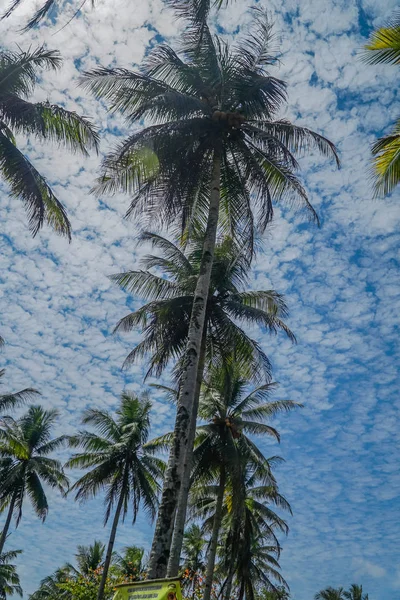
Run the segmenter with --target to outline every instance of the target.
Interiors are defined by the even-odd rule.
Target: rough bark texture
[[[218,495],[216,501],[216,505],[211,538],[207,558],[207,563],[205,577],[205,585],[203,597],[203,600],[210,600],[213,580],[216,554],[218,543],[219,532],[221,527],[223,502],[225,487],[225,470],[223,464],[221,467]]]
[[[11,521],[16,499],[16,496],[13,496],[8,511],[6,520],[0,538],[0,555],[2,554],[5,543],[8,533],[9,528]]]
[[[214,153],[211,183],[209,212],[207,226],[204,241],[201,265],[195,291],[186,347],[181,386],[178,401],[173,440],[168,462],[150,557],[148,575],[149,579],[165,577],[166,573],[173,533],[175,512],[181,489],[184,467],[188,468],[188,461],[185,460],[186,452],[193,452],[189,445],[189,437],[191,421],[194,416],[194,406],[196,391],[196,382],[199,364],[201,343],[215,247],[219,212],[220,192],[221,151],[217,148]],[[172,576],[178,575],[175,571]]]
[[[102,576],[99,587],[97,598],[97,600],[102,600],[104,595],[104,591],[108,574],[110,564],[118,525],[121,511],[123,503],[124,497],[123,493],[121,493],[117,506],[113,521],[109,539],[105,561],[104,563]]]
[[[196,392],[193,407],[193,411],[189,434],[187,450],[185,455],[185,459],[181,487],[181,492],[179,496],[174,525],[173,535],[167,571],[167,577],[173,577],[178,573],[181,553],[182,549],[188,499],[190,487],[190,482],[192,466],[194,440],[195,438],[200,393],[203,376],[205,360],[207,333],[206,323],[203,330],[199,364],[196,383]]]

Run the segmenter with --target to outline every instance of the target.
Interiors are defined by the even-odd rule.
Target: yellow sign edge
[[[114,589],[121,588],[128,586],[131,587],[135,586],[142,585],[167,582],[180,582],[181,578],[177,576],[178,577],[165,578],[159,579],[145,580],[128,583],[115,584]]]

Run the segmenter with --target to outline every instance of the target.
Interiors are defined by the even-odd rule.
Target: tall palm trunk
[[[238,600],[243,600],[245,591],[245,587],[244,580],[242,580],[240,586],[238,598]]]
[[[230,569],[226,582],[225,589],[223,597],[225,600],[229,600],[231,595],[233,581],[234,571]]]
[[[175,423],[173,440],[168,463],[149,562],[149,579],[165,577],[172,539],[175,513],[184,475],[184,468],[188,469],[190,461],[185,460],[186,452],[190,454],[193,450],[193,444],[189,447],[189,440],[192,420],[195,416],[194,407],[196,392],[196,383],[200,357],[200,350],[205,320],[205,316],[216,240],[220,201],[221,148],[218,144],[214,151],[210,191],[210,202],[207,226],[204,241],[200,271],[195,291],[190,321]],[[185,497],[181,494],[180,502],[187,504],[187,492]],[[171,573],[174,577],[177,572]]]
[[[203,597],[203,600],[210,600],[213,580],[216,554],[217,550],[219,534],[222,518],[223,501],[224,495],[226,478],[224,465],[222,463],[221,467],[219,485],[214,518],[211,538],[207,558],[207,562],[205,578],[205,585]]]
[[[16,494],[14,494],[10,503],[10,505],[8,511],[6,520],[0,538],[0,555],[2,554],[5,543],[10,525],[15,505],[16,499]]]
[[[206,324],[203,330],[198,371],[196,383],[196,390],[188,440],[188,444],[185,456],[181,488],[181,492],[179,496],[174,525],[173,535],[167,570],[167,577],[171,577],[177,574],[179,569],[180,557],[183,543],[184,531],[186,519],[187,503],[190,487],[193,453],[193,448],[195,436],[200,393],[204,370],[205,362],[207,334]]]
[[[112,525],[111,529],[110,536],[107,548],[106,556],[103,568],[102,578],[101,579],[97,597],[97,600],[103,600],[104,592],[108,574],[109,568],[111,561],[114,544],[121,511],[124,499],[124,495],[122,491],[118,502]]]

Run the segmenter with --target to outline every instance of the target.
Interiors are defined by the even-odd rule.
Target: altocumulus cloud
[[[255,331],[273,362],[275,377],[281,384],[276,396],[304,402],[305,409],[280,418],[277,424],[282,433],[281,448],[265,444],[265,453],[280,454],[287,460],[278,473],[281,489],[294,508],[289,537],[283,542],[282,567],[296,600],[308,600],[319,588],[361,582],[372,598],[391,600],[399,585],[398,540],[400,533],[396,509],[400,484],[397,465],[399,403],[398,396],[398,329],[400,309],[398,278],[399,213],[398,192],[385,201],[372,200],[368,174],[368,144],[390,125],[399,111],[393,68],[364,67],[357,54],[371,28],[381,24],[398,4],[394,1],[274,0],[268,4],[276,24],[276,44],[281,50],[280,76],[289,82],[289,104],[284,116],[322,132],[339,145],[343,167],[338,173],[317,157],[303,159],[302,166],[310,196],[322,219],[322,229],[317,229],[286,210],[277,208],[275,221],[264,238],[265,251],[255,262],[251,284],[256,289],[272,288],[286,294],[291,312],[289,323],[300,343],[293,348],[283,337],[271,338],[261,331]],[[25,150],[45,175],[69,210],[74,230],[72,245],[45,230],[34,240],[29,238],[23,211],[0,184],[2,224],[1,240],[2,318],[1,331],[8,343],[3,358],[9,389],[33,385],[43,392],[43,404],[60,408],[59,433],[75,431],[81,410],[88,406],[114,407],[121,389],[142,390],[143,365],[122,373],[119,368],[128,351],[139,339],[138,334],[116,339],[109,334],[119,318],[141,302],[125,295],[109,283],[108,274],[135,267],[146,248],[135,246],[138,225],[123,220],[128,198],[120,196],[99,201],[89,194],[99,163],[97,156],[84,159],[28,139]],[[78,72],[100,64],[134,67],[155,42],[163,37],[174,43],[179,37],[180,25],[159,0],[135,2],[105,0],[53,36],[72,11],[59,18],[57,26],[45,24],[30,33],[19,34],[19,28],[37,2],[25,2],[10,20],[0,23],[0,35],[4,46],[48,44],[61,50],[65,60],[63,68],[56,76],[44,73],[37,95],[93,117],[103,130],[103,152],[125,132],[122,121],[77,87]],[[26,591],[31,593],[42,577],[70,558],[78,545],[92,542],[95,537],[105,540],[107,531],[102,529],[102,499],[91,502],[85,509],[50,493],[51,510],[44,526],[27,509],[19,529],[10,538],[10,547],[25,549],[19,566]],[[247,2],[235,2],[213,19],[228,40],[237,34],[237,25],[248,22]],[[152,531],[143,518],[132,529],[128,519],[118,535],[118,547],[133,543],[148,547]],[[156,434],[171,427],[173,416],[170,405],[154,394]]]

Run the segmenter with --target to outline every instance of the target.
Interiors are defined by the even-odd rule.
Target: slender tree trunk
[[[186,449],[181,487],[175,519],[172,542],[170,552],[167,571],[167,577],[175,576],[178,573],[183,541],[188,499],[190,487],[190,483],[193,458],[193,449],[196,430],[199,399],[205,364],[207,333],[207,324],[205,324],[202,337],[199,364],[196,382],[196,388],[189,434],[187,450]]]
[[[223,597],[225,600],[229,600],[231,595],[233,580],[234,573],[233,570],[231,570],[228,575],[226,582],[226,585]]]
[[[219,486],[217,498],[211,538],[207,558],[207,563],[205,577],[205,585],[203,597],[203,600],[210,600],[214,573],[215,563],[218,541],[222,518],[223,501],[224,495],[226,478],[224,465],[222,463],[221,468]]]
[[[0,538],[0,554],[2,554],[5,543],[10,525],[15,505],[16,499],[16,495],[14,495],[11,500],[3,530],[2,531]]]
[[[114,543],[115,541],[116,533],[122,508],[124,498],[124,494],[121,493],[117,506],[112,525],[104,564],[102,576],[97,596],[97,600],[101,600],[103,599],[106,582],[111,561]]]
[[[189,444],[190,428],[194,413],[194,406],[196,391],[196,383],[199,364],[201,343],[203,332],[217,232],[220,198],[221,146],[214,149],[211,183],[209,213],[203,248],[201,265],[195,291],[190,321],[177,409],[173,440],[168,463],[149,562],[149,578],[165,577],[168,561],[174,525],[174,517],[184,475],[184,467],[188,468],[190,461],[185,459],[186,452],[192,453],[193,449]],[[187,503],[187,498],[182,495],[181,502]],[[175,571],[172,576],[178,575]]]
[[[238,600],[243,600],[244,596],[245,588],[244,584],[244,580],[243,579],[240,585],[240,588],[238,598]]]

